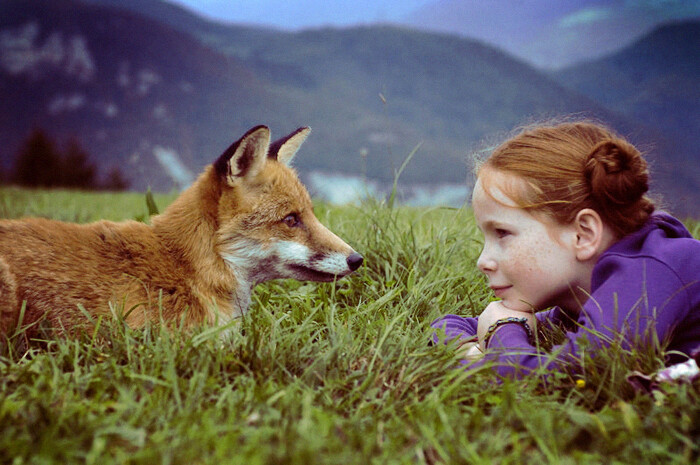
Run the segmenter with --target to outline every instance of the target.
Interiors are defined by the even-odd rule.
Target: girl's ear
[[[578,212],[575,218],[574,223],[576,234],[575,250],[576,258],[580,261],[586,261],[591,259],[595,259],[612,243],[611,234],[598,213],[594,209],[586,208]]]

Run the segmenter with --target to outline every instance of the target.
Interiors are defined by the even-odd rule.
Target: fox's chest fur
[[[270,146],[269,129],[261,125],[253,129],[236,142],[160,215],[153,217],[150,225],[131,221],[117,223],[104,221],[83,225],[40,219],[0,221],[0,334],[10,332],[17,324],[21,309],[25,308],[23,325],[45,317],[58,332],[71,332],[85,320],[85,311],[96,317],[115,311],[124,315],[129,326],[139,327],[148,322],[165,321],[169,326],[189,328],[205,324],[225,324],[247,312],[253,286],[263,281],[280,278],[329,281],[350,273],[360,266],[363,258],[320,223],[313,214],[310,198],[293,171],[285,165],[293,156],[309,132],[305,127]]]

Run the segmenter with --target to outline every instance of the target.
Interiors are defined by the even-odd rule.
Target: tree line
[[[64,150],[60,150],[55,141],[51,139],[43,129],[34,129],[26,139],[16,155],[14,165],[9,172],[2,177],[4,181],[16,185],[35,188],[67,188],[89,190],[124,190],[128,188],[129,183],[117,167],[110,169],[104,178],[100,179],[96,165],[90,161],[89,155],[81,146],[76,138],[71,138],[66,145]]]

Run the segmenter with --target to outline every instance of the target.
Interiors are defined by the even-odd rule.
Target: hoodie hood
[[[677,219],[664,212],[657,212],[652,215],[647,225],[646,225],[641,229],[645,229],[651,225],[652,225],[663,230],[667,237],[672,238],[692,238],[692,236],[685,226]]]
[[[610,247],[602,256],[611,253],[615,254],[634,255],[642,252],[651,246],[653,250],[657,250],[655,244],[659,243],[662,250],[667,248],[670,244],[666,245],[665,239],[683,239],[692,238],[692,236],[685,226],[677,219],[664,212],[655,212],[643,226],[638,230],[624,237]]]

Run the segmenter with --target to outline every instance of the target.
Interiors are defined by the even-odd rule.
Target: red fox
[[[103,221],[82,225],[43,219],[0,220],[0,337],[16,328],[23,307],[23,326],[46,318],[54,331],[68,335],[86,321],[85,311],[94,316],[109,315],[112,308],[122,308],[128,326],[137,327],[162,319],[169,327],[181,325],[187,329],[203,324],[222,325],[246,313],[250,303],[252,288],[258,283],[279,278],[319,281],[331,281],[357,270],[363,262],[363,257],[321,224],[315,216],[309,195],[289,164],[310,131],[305,126],[270,145],[270,129],[257,125],[232,145],[213,163],[161,214],[153,217],[150,225],[134,221],[116,223]]]

